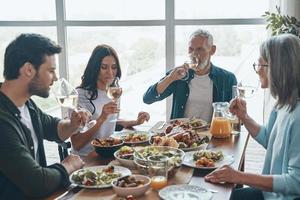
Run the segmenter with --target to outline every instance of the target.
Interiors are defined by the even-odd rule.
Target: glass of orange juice
[[[168,163],[168,157],[166,156],[160,155],[156,155],[154,156],[149,156],[148,159],[148,173],[151,178],[151,186],[153,190],[157,190],[161,189],[167,185],[167,181]]]

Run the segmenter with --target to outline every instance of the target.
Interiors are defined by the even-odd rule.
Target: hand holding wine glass
[[[117,76],[108,87],[107,90],[108,97],[113,101],[118,104],[119,104],[119,99],[122,94],[122,89],[119,84],[119,79]]]
[[[115,103],[117,104],[117,111],[121,110],[120,109],[119,105],[120,103],[119,99],[122,94],[122,89],[119,84],[119,78],[117,77],[115,77],[113,81],[107,86],[107,94],[110,99]],[[117,120],[117,114],[115,118],[116,119],[109,121],[112,122],[116,122]]]
[[[196,70],[196,69],[198,65],[198,61],[197,57],[191,54],[189,54],[188,59],[184,62],[183,66],[185,69],[179,72],[181,76],[181,80],[185,80],[184,81],[188,80],[189,76],[189,71],[187,70],[191,69]]]
[[[60,105],[62,107],[70,109],[76,112],[76,114],[72,113],[71,118],[71,123],[77,124],[77,122],[72,122],[75,120],[79,120],[80,125],[78,129],[79,132],[85,132],[91,128],[96,124],[96,120],[89,121],[90,116],[91,118],[91,113],[87,110],[78,106],[78,93],[74,87],[66,80],[62,78],[55,83],[53,87],[53,91],[57,101]]]
[[[247,104],[245,100],[241,98],[236,98],[232,100],[229,107],[229,111],[233,114],[237,116],[239,119],[243,121],[248,116],[247,109]]]

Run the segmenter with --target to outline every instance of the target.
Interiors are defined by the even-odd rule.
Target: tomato
[[[129,200],[134,200],[134,197],[131,195],[129,195],[124,199]]]

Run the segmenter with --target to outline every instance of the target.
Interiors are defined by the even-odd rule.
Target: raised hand
[[[230,103],[229,111],[235,115],[243,121],[248,114],[247,113],[247,108],[246,101],[240,98],[234,98]]]
[[[102,114],[101,112],[100,118],[104,119],[108,119],[107,118],[110,114],[114,114],[119,112],[118,106],[117,103],[116,103],[112,101],[113,102],[110,102],[104,105],[102,109]]]
[[[149,113],[142,111],[138,113],[138,116],[136,121],[136,125],[138,125],[142,124],[146,121],[149,121],[150,117]]]
[[[174,68],[173,70],[170,74],[169,76],[173,79],[173,81],[182,79],[183,78],[187,75],[189,67],[188,64],[182,64],[184,65]]]
[[[75,109],[74,111],[73,109],[70,117],[70,123],[72,128],[76,130],[77,129],[83,124],[84,124],[89,121],[90,117],[91,117],[91,113],[85,109]]]

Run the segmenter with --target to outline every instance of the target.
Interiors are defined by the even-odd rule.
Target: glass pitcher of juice
[[[210,131],[213,137],[220,138],[225,138],[229,137],[232,131],[231,123],[229,118],[228,111],[229,103],[227,102],[216,102],[212,104],[213,106],[213,113],[212,120],[211,124]]]

